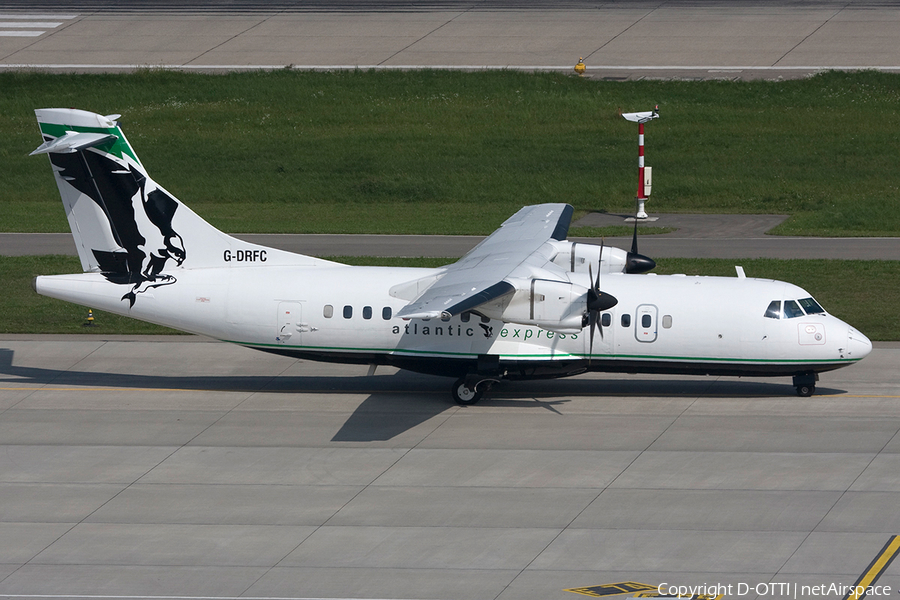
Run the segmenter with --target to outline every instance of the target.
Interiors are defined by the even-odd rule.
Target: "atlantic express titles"
[[[478,322],[478,327],[470,326],[465,327],[461,324],[431,325],[421,325],[417,322],[407,323],[402,326],[395,324],[392,328],[392,334],[399,335],[445,336],[452,337],[473,337],[480,335],[486,338],[494,338],[494,326]],[[521,340],[556,339],[562,340],[569,339],[578,339],[578,334],[564,334],[531,327],[519,328],[502,327],[498,334],[500,338],[517,338]]]

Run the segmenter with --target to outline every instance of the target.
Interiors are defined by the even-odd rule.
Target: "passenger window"
[[[621,323],[622,327],[630,327],[631,323],[631,315],[629,314],[623,314],[621,318]]]
[[[781,317],[781,301],[777,300],[773,300],[769,305],[765,313],[765,318],[780,319]]]
[[[353,311],[352,306],[346,304],[343,308],[343,316],[346,320],[352,318]]]
[[[329,319],[333,317],[334,310],[332,305],[329,304],[324,306],[323,315],[325,318],[329,318]]]
[[[362,311],[362,315],[364,319],[368,320],[372,318],[373,311],[371,306],[365,306]]]
[[[668,329],[672,328],[672,316],[670,315],[664,315],[662,320],[662,324],[663,328]]]
[[[467,312],[463,312],[460,316],[461,322],[463,323],[467,323],[470,321],[471,313]]]
[[[823,314],[826,312],[822,308],[812,297],[799,300],[800,305],[806,313],[807,315],[816,314]]]
[[[805,316],[803,312],[795,301],[791,300],[785,300],[784,303],[784,315],[787,319]]]
[[[490,318],[483,315],[481,315],[480,319],[482,323],[488,323],[490,322]]]
[[[604,327],[609,327],[611,324],[611,314],[609,313],[603,313],[601,317],[601,325]]]
[[[652,320],[651,315],[647,314],[646,314],[642,316],[641,322],[641,326],[646,329],[646,328],[650,328],[652,324]]]
[[[382,311],[382,316],[383,320],[390,320],[392,317],[392,311],[391,307],[384,307]]]

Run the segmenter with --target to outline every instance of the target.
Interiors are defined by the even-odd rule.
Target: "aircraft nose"
[[[854,328],[849,326],[848,333],[848,352],[849,358],[856,359],[861,359],[868,355],[872,349],[872,342],[863,334]]]

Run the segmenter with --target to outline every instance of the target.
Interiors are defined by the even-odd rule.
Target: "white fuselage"
[[[618,305],[604,312],[590,352],[589,329],[570,335],[466,313],[447,320],[400,319],[394,316],[411,298],[397,297],[408,282],[433,279],[441,270],[333,265],[304,267],[254,265],[245,267],[172,269],[180,284],[147,291],[132,307],[121,300],[122,288],[93,273],[36,278],[36,290],[42,294],[271,352],[317,360],[393,365],[424,372],[458,375],[471,371],[476,363],[488,359],[509,378],[571,375],[585,370],[746,375],[787,375],[831,370],[860,360],[872,349],[869,339],[844,322],[826,313],[765,317],[770,302],[806,299],[810,294],[789,283],[746,278],[604,274],[601,288],[618,299]]]

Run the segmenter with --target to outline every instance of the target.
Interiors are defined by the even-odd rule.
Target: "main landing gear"
[[[473,377],[465,377],[457,380],[453,385],[451,389],[451,395],[456,403],[460,405],[467,406],[476,404],[482,397],[484,392],[488,391],[497,380],[493,379],[485,379]]]

